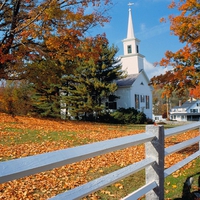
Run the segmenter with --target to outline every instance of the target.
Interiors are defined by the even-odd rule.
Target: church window
[[[135,109],[139,109],[140,108],[139,99],[139,95],[137,94],[135,94]]]
[[[149,109],[150,108],[149,97],[150,96],[146,96],[146,109]]]
[[[106,109],[115,109],[113,110],[117,109],[117,102],[115,101],[116,97],[117,96],[111,95],[108,97],[108,103],[107,101],[105,107],[106,105]]]
[[[109,98],[109,102],[111,102],[115,101],[116,97],[115,95],[109,95],[108,100]]]
[[[141,101],[141,102],[145,102],[145,96],[144,95],[140,95]]]
[[[128,54],[132,53],[132,50],[131,45],[129,45],[127,46]]]
[[[140,46],[136,45],[136,52],[139,53],[139,47]]]
[[[117,102],[106,102],[106,109],[112,109],[116,110],[117,108]]]

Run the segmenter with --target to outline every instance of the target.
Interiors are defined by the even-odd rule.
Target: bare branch
[[[51,0],[49,0],[49,4],[48,2],[47,5],[34,17],[36,18],[34,18],[25,26],[15,32],[17,34],[25,29],[29,26],[35,21],[37,20],[39,16],[41,16],[42,13],[49,7],[51,2],[53,1]]]
[[[1,11],[5,5],[7,1],[8,0],[5,0],[2,4],[0,8]]]

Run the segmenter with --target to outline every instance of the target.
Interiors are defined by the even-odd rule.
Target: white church
[[[122,40],[123,43],[124,55],[120,56],[122,64],[122,70],[125,70],[127,74],[127,77],[116,81],[118,88],[114,94],[120,98],[115,100],[116,109],[121,108],[128,108],[132,107],[146,114],[146,117],[152,119],[152,92],[153,88],[149,84],[149,80],[144,70],[144,56],[140,52],[140,40],[135,37],[132,19],[132,12],[129,6],[128,26],[127,35],[126,39]]]

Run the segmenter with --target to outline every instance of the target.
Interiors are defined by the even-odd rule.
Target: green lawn
[[[181,200],[183,189],[184,183],[188,177],[193,176],[194,180],[193,184],[192,185],[191,192],[199,190],[198,189],[198,177],[200,174],[200,158],[199,158],[194,161],[193,161],[191,166],[189,169],[185,169],[185,170],[181,169],[169,176],[165,178],[165,199],[168,200]],[[125,196],[129,194],[137,189],[141,187],[145,184],[145,172],[146,171],[142,170],[141,171],[136,173],[133,175],[128,177],[97,192],[95,195],[101,199],[105,200],[109,199],[110,200],[115,200],[119,199],[120,196]],[[145,199],[145,197],[141,197],[140,199]],[[105,172],[109,173],[110,169]],[[194,200],[192,199],[186,199],[189,200]]]
[[[191,192],[193,191],[197,191],[198,189],[198,178],[200,174],[200,158],[197,158],[196,160],[192,162],[191,166],[187,169],[178,171],[172,175],[166,177],[165,182],[165,198],[168,199],[174,199],[172,200],[178,199],[176,200],[181,199],[183,190],[184,182],[185,182],[187,178],[192,177],[194,178],[194,181],[192,185]],[[188,200],[190,200],[189,198]]]

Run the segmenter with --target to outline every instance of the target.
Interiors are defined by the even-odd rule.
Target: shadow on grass
[[[200,172],[199,172],[195,174],[192,174],[194,175],[188,177],[184,183],[182,191],[182,198],[176,198],[172,200],[200,200]],[[191,191],[193,182],[194,181],[193,177],[197,175],[199,175],[198,180],[198,190],[194,191]]]

